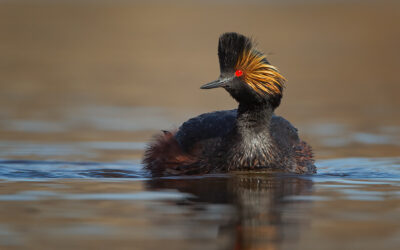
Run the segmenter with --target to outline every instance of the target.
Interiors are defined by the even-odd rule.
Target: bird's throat
[[[237,116],[237,133],[241,134],[244,136],[263,134],[267,133],[269,136],[269,129],[271,118],[273,114],[273,110],[271,106],[264,104],[257,105],[253,105],[249,106],[250,105],[239,104]]]

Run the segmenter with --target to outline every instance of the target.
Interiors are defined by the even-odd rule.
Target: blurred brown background
[[[400,55],[400,1],[324,0],[181,1],[97,0],[0,0],[0,249],[217,249],[219,243],[244,243],[242,249],[398,249],[400,236],[399,189],[400,116],[399,81]],[[140,162],[143,150],[153,134],[162,129],[173,129],[186,119],[203,112],[235,108],[236,104],[223,89],[199,90],[200,85],[218,78],[217,41],[220,33],[234,31],[256,38],[259,47],[288,80],[282,104],[276,111],[299,128],[300,134],[315,150],[318,175],[304,178],[261,175],[235,175],[221,178],[143,179]]]
[[[399,107],[400,27],[400,3],[392,1],[252,1],[244,3],[235,1],[31,1],[0,1],[0,135],[3,140],[122,140],[147,141],[155,130],[175,127],[187,118],[202,112],[233,108],[237,105],[222,89],[205,91],[198,87],[218,77],[217,40],[221,32],[234,31],[254,37],[258,42],[258,46],[288,79],[282,104],[276,113],[284,116],[298,127],[305,138],[311,141],[320,157],[370,155],[374,156],[397,155],[399,143],[378,143],[379,148],[361,145],[359,140],[326,144],[319,138],[340,136],[347,137],[356,130],[380,138],[399,138]],[[333,144],[342,146],[333,153],[324,149]],[[343,126],[350,129],[343,132]]]

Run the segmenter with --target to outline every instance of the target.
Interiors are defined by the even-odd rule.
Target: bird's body
[[[297,129],[282,117],[274,115],[274,110],[280,103],[283,84],[283,77],[269,64],[264,55],[254,49],[249,39],[236,33],[225,33],[220,38],[218,51],[221,69],[221,75],[219,80],[203,86],[202,88],[224,87],[239,103],[238,109],[233,110],[219,111],[203,114],[188,120],[175,132],[168,132],[158,135],[155,140],[146,151],[143,163],[153,176],[161,176],[212,173],[217,173],[238,170],[258,170],[277,171],[295,173],[315,173],[316,169],[313,163],[311,148],[304,142],[299,139]]]

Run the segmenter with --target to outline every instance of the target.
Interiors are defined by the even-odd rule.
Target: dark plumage
[[[202,89],[221,87],[228,91],[233,98],[240,103],[238,109],[202,114],[183,123],[177,132],[164,132],[156,137],[154,142],[149,145],[143,160],[146,169],[150,170],[153,176],[196,174],[224,172],[235,170],[258,170],[277,171],[295,173],[315,173],[316,169],[313,163],[311,148],[303,141],[299,139],[297,131],[288,121],[281,117],[274,115],[274,110],[280,103],[284,83],[284,79],[279,73],[276,68],[269,64],[264,55],[253,47],[251,40],[244,36],[236,33],[225,33],[219,38],[218,52],[221,74],[218,80],[202,86]]]
[[[243,51],[252,49],[252,41],[244,36],[240,35],[236,33],[226,33],[219,39],[218,48],[218,54],[220,66],[220,72],[228,72],[233,70],[239,60],[239,58],[243,52]]]

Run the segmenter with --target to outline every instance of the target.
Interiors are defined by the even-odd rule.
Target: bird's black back
[[[206,113],[190,119],[182,124],[175,136],[176,139],[184,151],[188,151],[196,144],[203,141],[213,139],[219,139],[229,134],[233,130],[236,125],[237,109],[228,110]],[[279,147],[283,149],[286,148],[288,149],[299,142],[297,130],[291,123],[282,117],[274,115],[271,117],[270,130],[271,135],[275,140]]]
[[[234,127],[236,122],[237,110],[236,109],[230,110],[219,111],[202,114],[196,117],[190,119],[182,124],[179,129],[175,136],[178,142],[181,146],[184,151],[190,150],[193,145],[201,141],[209,139],[219,138],[224,136],[228,134]]]

